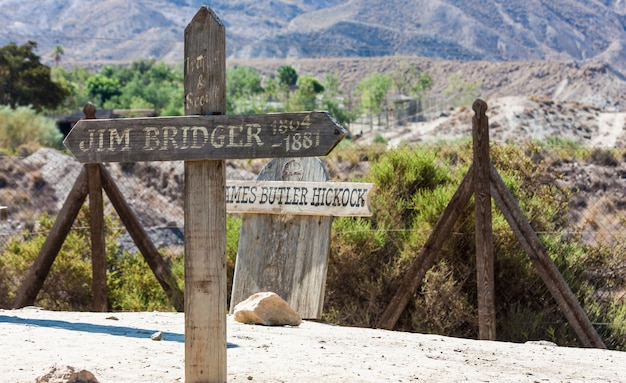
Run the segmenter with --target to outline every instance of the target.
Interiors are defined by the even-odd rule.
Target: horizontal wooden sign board
[[[281,214],[327,216],[371,216],[370,203],[370,194],[375,184],[367,183],[333,182],[276,181],[228,181],[226,186],[226,196],[227,212],[234,213]]]
[[[275,113],[259,115],[231,116],[225,115],[111,119],[88,119],[78,121],[64,141],[65,146],[72,152],[80,163],[200,160],[283,157],[296,157],[319,156],[328,154],[347,133],[327,112],[300,112],[298,113]]]

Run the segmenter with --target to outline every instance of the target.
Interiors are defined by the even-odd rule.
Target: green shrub
[[[421,250],[433,227],[458,187],[472,160],[471,145],[460,141],[457,145],[393,150],[373,158],[368,181],[376,183],[377,189],[372,201],[373,216],[366,219],[347,218],[334,220],[324,318],[338,324],[368,327],[375,326],[397,289],[406,271]],[[625,300],[605,291],[617,291],[626,281],[626,274],[622,271],[624,249],[606,249],[587,246],[567,229],[571,191],[557,186],[557,175],[550,170],[545,147],[537,142],[522,146],[506,145],[492,147],[491,156],[496,168],[555,263],[609,348],[626,349]],[[475,247],[474,205],[473,198],[464,210],[416,294],[398,321],[395,329],[462,337],[478,337]],[[523,342],[528,340],[547,339],[562,345],[578,345],[577,338],[506,221],[493,203],[493,235],[494,239],[497,335],[500,340]],[[585,155],[577,148],[566,155]]]
[[[45,309],[58,310],[90,311],[92,303],[92,277],[90,240],[88,210],[87,206],[82,209],[66,239],[34,304]],[[105,235],[107,267],[108,306],[113,311],[174,311],[173,307],[151,270],[140,253],[131,253],[119,250],[118,239],[121,234],[121,223],[113,217],[106,215],[105,220]],[[45,214],[37,219],[37,224],[6,242],[0,253],[0,308],[8,308],[12,307],[17,291],[37,256],[54,222],[53,218]],[[227,260],[228,292],[230,293],[237,251],[241,218],[228,215],[227,220]],[[184,288],[184,254],[171,253],[163,255],[179,287]]]
[[[23,155],[33,152],[41,146],[59,148],[61,144],[63,137],[57,128],[54,121],[39,114],[30,107],[17,107],[15,110],[8,106],[0,106],[0,148],[6,149],[8,154],[15,154],[22,150],[27,152],[19,154]]]
[[[91,295],[92,275],[91,266],[88,209],[83,208],[67,237],[35,301],[35,305],[49,310],[65,310],[86,311],[91,310],[92,300]],[[36,258],[54,222],[53,218],[44,213],[32,229],[27,229],[19,235],[9,239],[0,253],[0,307],[7,308],[12,306],[18,289]],[[113,259],[112,254],[117,253],[117,243],[116,239],[119,234],[118,227],[107,217],[105,233],[107,259]]]
[[[107,278],[109,308],[114,311],[173,311],[174,308],[141,254],[124,251],[121,255],[117,255],[109,267],[109,272]],[[173,255],[165,259],[180,286],[184,278],[184,263],[182,255]]]

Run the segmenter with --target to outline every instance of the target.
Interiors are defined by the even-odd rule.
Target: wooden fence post
[[[488,121],[486,116],[487,104],[481,100],[476,100],[473,105],[475,116],[473,120],[474,152],[474,161],[452,199],[442,214],[421,251],[405,275],[398,289],[377,324],[377,328],[393,329],[400,316],[417,290],[425,274],[434,264],[436,254],[474,191],[475,199],[478,293],[479,319],[479,339],[495,339],[495,314],[492,227],[491,222],[491,196],[503,214],[545,284],[555,299],[559,307],[585,347],[606,348],[606,347],[573,293],[547,253],[538,237],[499,175],[489,158]]]
[[[104,229],[104,215],[102,189],[100,171],[98,164],[84,164],[87,175],[89,195],[90,229],[92,266],[92,311],[99,312],[104,312],[108,311],[107,295],[106,267],[106,255]],[[93,104],[89,103],[84,106],[83,111],[86,119],[95,119],[96,108]]]
[[[474,116],[472,120],[473,128],[473,146],[475,217],[476,222],[475,227],[477,284],[479,339],[496,340],[496,327],[494,277],[494,267],[491,202],[490,187],[490,175],[489,130],[488,119],[486,115],[487,104],[478,98],[473,104]]]
[[[107,298],[106,267],[106,256],[104,232],[104,218],[102,189],[99,168],[97,164],[86,164],[85,167],[87,174],[89,193],[90,231],[91,245],[92,271],[92,288],[93,298],[92,311],[99,312],[104,312],[108,311]]]

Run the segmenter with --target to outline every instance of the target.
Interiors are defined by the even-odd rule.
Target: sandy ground
[[[299,327],[265,327],[240,324],[228,317],[227,381],[288,382],[483,382],[626,382],[626,352],[558,347],[546,342],[519,344],[450,338],[438,336],[336,326],[306,321]],[[48,371],[52,365],[68,365],[89,370],[103,383],[124,382],[184,382],[184,314],[155,312],[123,313],[51,312],[31,307],[19,310],[0,310],[0,382],[34,383],[35,379]],[[164,335],[161,341],[151,340],[151,335],[159,330]]]

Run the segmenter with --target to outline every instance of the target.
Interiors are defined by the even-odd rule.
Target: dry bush
[[[325,305],[325,319],[339,324],[368,327],[374,327],[396,291],[405,272],[422,248],[432,229],[471,163],[471,148],[466,142],[441,147],[403,148],[385,153],[370,163],[371,170],[367,180],[376,184],[377,190],[372,203],[373,214],[372,218],[342,218],[335,221],[334,226]],[[611,323],[599,329],[609,348],[624,349],[626,342],[620,335],[626,331],[624,302],[613,291],[623,274],[614,258],[605,250],[589,247],[568,230],[571,191],[555,182],[561,176],[552,170],[545,147],[536,143],[521,146],[505,145],[492,147],[492,161],[567,282],[594,323]],[[399,319],[395,329],[462,337],[477,337],[477,301],[473,212],[474,206],[471,200],[439,253],[434,267],[429,270],[414,298]],[[547,339],[562,345],[577,345],[576,337],[504,218],[494,205],[493,224],[495,267],[497,334],[499,340],[516,341]],[[614,270],[613,282],[608,286],[602,274]],[[606,299],[601,299],[603,289],[612,291]]]
[[[8,106],[0,106],[0,148],[7,151],[10,154],[18,154],[22,157],[34,152],[38,148],[43,146],[48,147],[60,148],[63,137],[58,130],[54,121],[39,114],[30,107],[20,107],[13,109]]]

